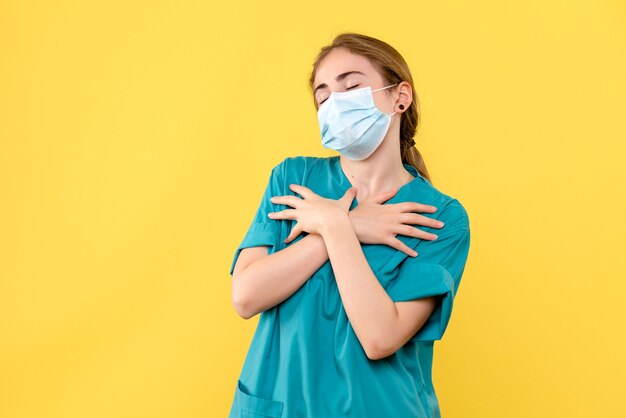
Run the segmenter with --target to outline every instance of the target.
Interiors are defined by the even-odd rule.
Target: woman
[[[270,179],[253,222],[235,253],[231,268],[234,307],[244,319],[262,313],[235,390],[229,417],[440,417],[440,411],[431,376],[434,341],[440,339],[446,329],[468,254],[470,237],[468,215],[460,202],[433,187],[419,152],[413,147],[419,111],[408,66],[397,51],[380,40],[353,33],[343,33],[318,53],[310,80],[324,147],[339,151],[339,157],[287,157],[272,169]]]

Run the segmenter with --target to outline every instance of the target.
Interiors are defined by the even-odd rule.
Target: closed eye
[[[357,84],[355,85],[350,87],[345,90],[349,90],[359,86],[361,84]],[[318,106],[322,106],[320,105],[323,104],[327,99],[328,98],[324,99],[324,100],[320,102]]]

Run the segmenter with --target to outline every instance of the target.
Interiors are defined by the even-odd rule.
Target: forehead
[[[376,70],[369,60],[365,57],[360,55],[354,54],[344,48],[334,48],[331,52],[326,55],[319,65],[315,76],[314,87],[322,83],[330,83],[335,81],[336,76],[345,72],[354,70],[363,72],[365,76],[371,79],[375,79],[379,76]]]

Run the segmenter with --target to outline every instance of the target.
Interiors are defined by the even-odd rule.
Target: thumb
[[[392,198],[392,197],[396,195],[396,194],[399,189],[396,187],[387,191],[384,191],[376,195],[369,199],[367,199],[375,203],[381,204]]]
[[[353,186],[348,189],[347,189],[342,198],[342,199],[346,199],[346,198],[351,202],[355,197],[357,193],[357,187]]]

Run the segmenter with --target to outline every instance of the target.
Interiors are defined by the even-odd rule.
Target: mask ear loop
[[[400,83],[395,83],[395,84],[383,87],[372,91],[373,92],[385,89],[398,85]],[[387,115],[387,116],[391,117],[396,114],[398,113],[396,112],[391,113],[393,114]]]
[[[372,93],[376,91],[381,90],[388,89],[390,87],[396,86],[400,83],[396,83],[389,86],[378,88],[380,89],[372,90]],[[394,112],[390,115],[386,115],[390,117],[391,117],[397,113],[399,112]]]
[[[395,84],[387,86],[374,90],[371,91],[373,92],[385,89],[398,85],[400,83],[395,83]]]

